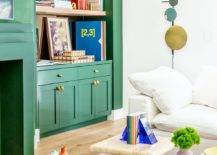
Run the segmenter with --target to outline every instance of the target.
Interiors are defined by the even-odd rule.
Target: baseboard
[[[40,129],[35,129],[34,142],[34,149],[37,149],[37,146],[40,141]]]
[[[126,118],[127,115],[127,111],[123,108],[121,109],[113,110],[111,114],[111,115],[108,116],[108,120],[117,120],[121,119]]]

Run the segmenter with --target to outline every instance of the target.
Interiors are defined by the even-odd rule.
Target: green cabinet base
[[[112,107],[112,61],[104,61],[102,62],[98,62],[85,64],[75,65],[56,65],[52,66],[38,67],[38,83],[37,122],[37,126],[40,130],[41,135],[45,135],[54,133],[59,131],[78,127],[90,123],[90,124],[96,122],[102,118],[107,117],[111,113]]]
[[[49,136],[56,134],[57,134],[71,130],[77,129],[83,127],[90,125],[91,125],[102,122],[107,120],[107,116],[104,116],[102,117],[88,121],[74,125],[64,128],[59,129],[51,132],[46,132],[48,133],[41,134],[41,138]]]

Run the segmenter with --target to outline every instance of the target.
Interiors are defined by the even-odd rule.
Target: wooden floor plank
[[[51,150],[59,150],[62,146],[66,146],[70,155],[93,155],[90,151],[89,149],[90,145],[91,145],[98,142],[103,140],[114,136],[121,133],[126,124],[124,119],[116,121],[107,121],[93,125],[78,129],[67,132],[52,136],[44,138],[42,138],[40,144],[39,142],[38,148],[36,151],[36,155],[50,155]]]

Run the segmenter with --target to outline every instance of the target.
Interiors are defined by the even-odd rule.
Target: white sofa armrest
[[[134,95],[129,98],[129,111],[130,115],[132,113],[139,112],[146,113],[147,118],[150,123],[151,123],[153,118],[158,114],[161,112],[159,110],[153,101],[153,99],[152,98],[145,95],[139,94],[138,95]]]

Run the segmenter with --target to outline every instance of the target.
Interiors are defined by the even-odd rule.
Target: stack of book
[[[64,63],[87,63],[94,62],[95,60],[95,56],[93,55],[86,55],[85,51],[81,50],[82,51],[66,51],[62,54],[64,55],[59,56],[55,56],[54,59],[54,61]]]
[[[36,4],[37,6],[41,6],[54,7],[54,1],[52,0],[36,0]]]

